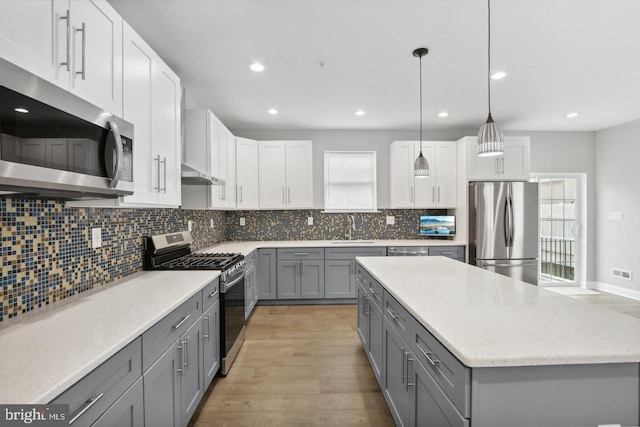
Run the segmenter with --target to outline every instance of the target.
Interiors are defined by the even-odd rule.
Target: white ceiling
[[[200,106],[209,108],[231,129],[417,129],[419,124],[419,62],[411,53],[417,47],[427,47],[431,52],[423,59],[424,127],[430,129],[478,128],[486,119],[487,5],[485,0],[109,0],[119,12],[181,77],[188,93]],[[494,119],[505,130],[598,130],[640,118],[640,0],[492,0],[492,71],[505,70],[507,78],[492,82],[492,110]],[[262,62],[266,69],[260,74],[247,68],[254,61]],[[276,117],[265,112],[273,107],[281,111]],[[564,114],[575,111],[581,115],[567,120]],[[449,118],[437,118],[439,111],[449,111]],[[353,114],[358,108],[367,112],[362,118]]]

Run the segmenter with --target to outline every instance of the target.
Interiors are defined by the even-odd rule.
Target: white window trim
[[[377,209],[377,157],[375,151],[324,151],[324,212],[327,213],[352,213],[363,212],[374,213],[379,212]],[[327,202],[329,198],[329,174],[330,176],[328,157],[334,155],[366,155],[373,157],[373,167],[371,171],[371,183],[373,187],[372,200],[372,207],[369,209],[354,209],[350,208],[344,209],[335,209],[327,208]]]

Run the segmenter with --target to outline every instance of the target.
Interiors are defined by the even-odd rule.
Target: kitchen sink
[[[376,242],[375,240],[335,240],[330,242],[332,243],[330,244],[336,244],[340,245],[341,244],[345,245],[354,244],[372,244]]]

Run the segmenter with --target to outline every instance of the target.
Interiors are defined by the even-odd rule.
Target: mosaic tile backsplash
[[[8,198],[0,198],[0,233],[1,237],[0,258],[2,265],[0,280],[0,321],[25,313],[142,270],[143,255],[142,236],[172,232],[187,229],[187,220],[194,221],[193,233],[195,249],[210,246],[225,240],[225,212],[172,209],[125,209],[65,208],[62,201]],[[93,249],[90,244],[92,227],[102,227],[102,248]],[[210,228],[210,219],[214,219],[214,228]]]
[[[193,221],[194,249],[200,249],[228,240],[321,240],[346,239],[350,214],[327,214],[319,210],[273,211],[223,211],[164,209],[67,208],[58,200],[0,198],[0,258],[2,265],[0,280],[0,322],[48,305],[69,297],[122,278],[142,270],[143,256],[142,236],[186,230],[189,219]],[[393,210],[371,213],[354,213],[356,228],[352,235],[352,239],[417,239],[419,216],[427,214],[445,214],[446,211],[424,210]],[[102,248],[93,249],[90,243],[92,227],[102,228]],[[395,225],[386,225],[386,215],[395,216]],[[242,216],[247,223],[243,228],[238,225]],[[312,226],[307,225],[307,217],[315,218]],[[214,221],[214,227],[210,228],[210,220]]]
[[[338,240],[347,239],[348,228],[350,224],[350,215],[354,216],[356,228],[352,233],[352,239],[419,239],[418,230],[420,215],[447,215],[447,210],[389,209],[384,209],[376,213],[324,213],[320,210],[227,211],[226,222],[226,240]],[[395,216],[395,225],[386,225],[386,216]],[[239,226],[241,217],[245,219],[245,226]],[[313,217],[313,225],[308,225],[308,217]]]

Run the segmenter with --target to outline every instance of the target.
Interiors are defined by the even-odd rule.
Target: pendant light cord
[[[422,102],[422,56],[420,56],[420,68],[419,66],[420,73],[419,77],[420,99],[420,154],[422,157],[422,133],[423,123]]]
[[[488,94],[488,110],[490,116],[491,114],[491,86],[490,82],[491,58],[491,19],[490,4],[490,0],[487,0],[488,4],[488,70],[487,74]]]

